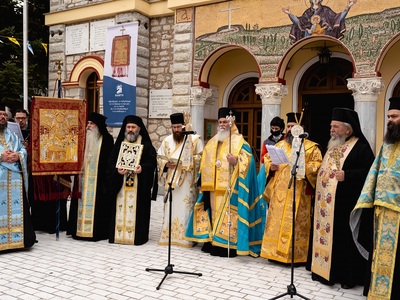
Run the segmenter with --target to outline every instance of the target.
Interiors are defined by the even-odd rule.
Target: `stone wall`
[[[173,73],[174,29],[174,16],[170,16],[166,17],[155,18],[150,20],[150,56],[149,79],[149,90],[154,89],[172,89],[173,85],[172,81]],[[170,128],[170,123],[169,119],[148,119],[148,130],[154,146],[158,149],[162,141],[167,135],[171,133]]]
[[[115,24],[130,22],[135,21],[140,21],[138,43],[137,74],[137,84],[136,113],[143,118],[155,147],[158,148],[161,142],[170,132],[170,123],[169,119],[147,119],[149,104],[149,91],[153,89],[173,89],[174,39],[174,16],[166,16],[151,19],[137,12],[131,12],[115,15]],[[90,52],[65,56],[65,24],[50,26],[49,31],[54,31],[56,34],[50,38],[49,48],[49,96],[52,96],[57,78],[57,62],[61,60],[61,82],[68,82],[72,71],[77,62],[86,56],[93,55],[101,57],[104,59],[105,51]],[[103,2],[103,0],[94,0],[89,3],[87,1],[73,0],[66,1],[52,0],[50,2],[51,7],[49,11],[58,11],[75,7],[96,3]],[[70,98],[79,98],[81,99],[85,97],[85,89],[78,86],[74,87],[63,88],[62,96]],[[185,73],[190,75],[191,67],[191,55],[187,60],[185,69]],[[103,92],[101,88],[99,95],[100,111],[103,114]],[[189,107],[189,99],[190,81],[186,88],[187,102],[184,106]],[[120,128],[108,128],[115,138],[118,134]],[[183,81],[178,78],[178,83]]]

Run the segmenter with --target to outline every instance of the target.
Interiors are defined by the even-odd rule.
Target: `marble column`
[[[347,85],[348,89],[353,91],[353,95],[355,103],[354,110],[358,113],[360,121],[361,129],[364,135],[369,142],[372,149],[375,153],[376,143],[377,100],[379,95],[384,88],[384,83],[381,77],[373,77],[369,78],[351,78],[347,79],[348,83]]]
[[[198,86],[194,86],[196,87],[191,87],[190,101],[191,119],[192,126],[195,131],[204,138],[204,109],[207,99],[212,96],[212,90]]]
[[[270,83],[268,84],[256,84],[255,92],[261,97],[262,103],[262,111],[261,134],[261,141],[264,141],[270,134],[270,127],[269,125],[272,119],[276,116],[280,116],[281,112],[281,103],[284,96],[288,94],[288,87],[279,83]]]

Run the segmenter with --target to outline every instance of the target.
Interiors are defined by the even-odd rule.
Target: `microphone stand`
[[[160,271],[165,273],[165,274],[158,286],[155,289],[159,290],[162,284],[168,275],[174,273],[192,275],[202,276],[202,273],[197,273],[181,271],[176,271],[172,268],[175,266],[171,263],[171,240],[172,218],[172,189],[173,191],[172,185],[174,181],[175,176],[180,160],[188,135],[185,135],[181,150],[176,164],[174,170],[171,180],[168,184],[169,186],[166,194],[164,198],[164,203],[166,203],[169,198],[169,223],[168,246],[168,261],[167,266],[163,269],[156,269],[146,268],[146,271]]]
[[[296,295],[303,299],[310,300],[310,299],[298,293],[294,284],[294,263],[295,241],[295,222],[296,200],[296,178],[299,158],[301,149],[302,149],[304,141],[302,137],[300,146],[299,151],[296,151],[296,159],[291,171],[291,177],[288,186],[289,191],[293,182],[294,182],[293,186],[293,190],[292,223],[292,239],[291,244],[292,242],[291,263],[291,280],[290,285],[287,286],[287,292],[270,299],[271,300],[278,299],[289,294],[291,299],[295,295]]]

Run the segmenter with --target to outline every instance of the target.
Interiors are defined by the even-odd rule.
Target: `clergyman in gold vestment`
[[[322,155],[318,145],[310,140],[304,139],[304,150],[300,152],[296,179],[288,190],[288,186],[291,175],[292,165],[295,160],[295,142],[299,138],[294,138],[291,132],[292,127],[299,124],[301,121],[300,113],[287,113],[287,132],[286,139],[275,144],[275,147],[283,148],[291,163],[278,165],[272,164],[271,159],[268,153],[264,156],[264,165],[268,182],[263,196],[269,205],[266,223],[261,250],[261,257],[284,263],[291,263],[292,241],[292,215],[293,193],[293,184],[296,184],[295,243],[294,263],[305,263],[307,259],[311,221],[311,202],[316,182],[317,173],[322,161]]]

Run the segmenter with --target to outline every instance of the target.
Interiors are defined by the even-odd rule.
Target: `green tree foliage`
[[[24,107],[22,98],[23,92],[23,0],[0,0],[0,7],[0,99],[15,112],[15,109]],[[48,57],[42,44],[48,44],[49,35],[47,26],[44,25],[44,13],[49,12],[49,1],[37,0],[28,0],[28,39],[32,47],[34,54],[28,51],[28,91],[29,97],[36,95],[46,95],[48,83]],[[19,46],[9,40],[8,37],[13,37],[19,42]]]

